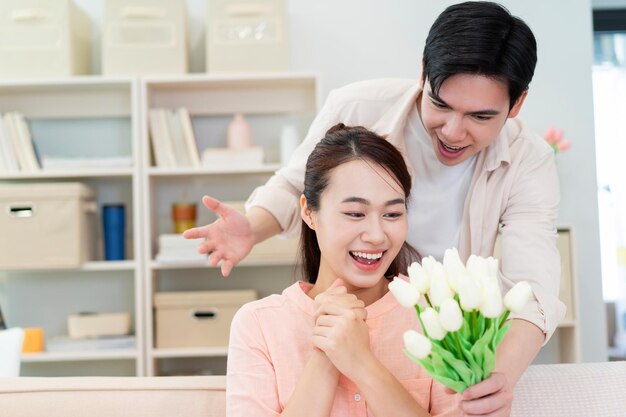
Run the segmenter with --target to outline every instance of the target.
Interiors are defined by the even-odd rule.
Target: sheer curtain
[[[597,161],[598,193],[600,220],[600,231],[602,262],[602,272],[604,299],[616,303],[617,315],[617,333],[614,342],[622,352],[626,351],[626,67],[622,51],[626,51],[622,46],[623,42],[614,40],[624,38],[620,34],[618,39],[614,34],[610,53],[599,58],[603,61],[594,66],[593,72],[596,153]]]

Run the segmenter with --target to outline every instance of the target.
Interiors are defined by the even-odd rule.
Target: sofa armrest
[[[0,409],[3,417],[20,417],[31,416],[64,417],[74,415],[83,415],[93,417],[120,415],[127,417],[159,416],[168,417],[176,415],[188,417],[225,417],[225,396],[226,376],[200,376],[196,377],[69,377],[55,378],[0,378]]]

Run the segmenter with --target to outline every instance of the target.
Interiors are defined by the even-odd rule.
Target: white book
[[[164,109],[150,109],[148,113],[149,119],[149,127],[152,146],[156,166],[160,168],[171,168],[176,166],[172,147],[169,138],[169,134]]]
[[[4,120],[0,115],[0,158],[4,164],[4,172],[13,173],[19,172],[19,167],[16,154],[13,145],[13,144],[5,125]]]
[[[11,113],[6,113],[3,117],[4,124],[6,128],[7,135],[13,147],[16,157],[19,169],[19,171],[29,171],[28,159],[23,148],[20,144],[21,141],[18,129],[14,118]]]
[[[182,129],[188,155],[191,166],[197,168],[201,167],[201,163],[196,140],[192,125],[191,120],[190,114],[186,108],[180,108],[177,112],[180,122]]]
[[[207,148],[202,153],[202,165],[211,168],[245,168],[253,166],[262,166],[263,164],[264,155],[263,148],[259,146],[256,146],[244,149],[216,148]]]
[[[128,335],[124,336],[111,336],[94,338],[80,339],[75,339],[63,336],[53,337],[46,340],[46,351],[51,352],[84,351],[116,349],[133,349],[136,345],[136,337],[133,335]]]
[[[202,238],[196,239],[188,239],[184,238],[182,234],[161,234],[158,238],[158,246],[161,251],[166,248],[182,248],[186,249],[191,248],[196,248],[203,240]]]
[[[34,147],[34,144],[27,124],[24,115],[20,113],[14,113],[14,117],[16,122],[17,128],[20,138],[20,143],[24,148],[26,157],[27,157],[30,172],[31,171],[40,171],[41,169]]]
[[[168,126],[169,134],[177,167],[187,167],[191,166],[183,133],[182,125],[178,116],[174,110],[166,110],[166,118]]]

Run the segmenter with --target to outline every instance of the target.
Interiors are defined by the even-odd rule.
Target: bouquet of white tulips
[[[503,298],[501,294],[498,272],[498,261],[492,257],[484,258],[472,255],[464,266],[456,249],[448,249],[444,254],[443,264],[430,257],[423,258],[421,265],[415,261],[408,269],[409,282],[396,277],[389,285],[390,290],[402,306],[415,309],[424,334],[411,329],[404,333],[405,352],[412,360],[421,365],[432,378],[459,393],[488,377],[495,367],[495,351],[511,325],[507,318],[511,312],[517,313],[524,307],[531,295],[531,286],[525,281],[517,283]]]

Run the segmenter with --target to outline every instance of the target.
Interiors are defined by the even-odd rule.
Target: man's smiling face
[[[483,75],[467,74],[456,74],[444,81],[438,93],[433,93],[427,79],[420,99],[419,108],[422,122],[432,141],[435,153],[442,164],[452,166],[459,164],[489,146],[497,137],[507,119],[517,116],[525,98],[525,92],[509,111],[510,102],[507,85],[503,82]]]

